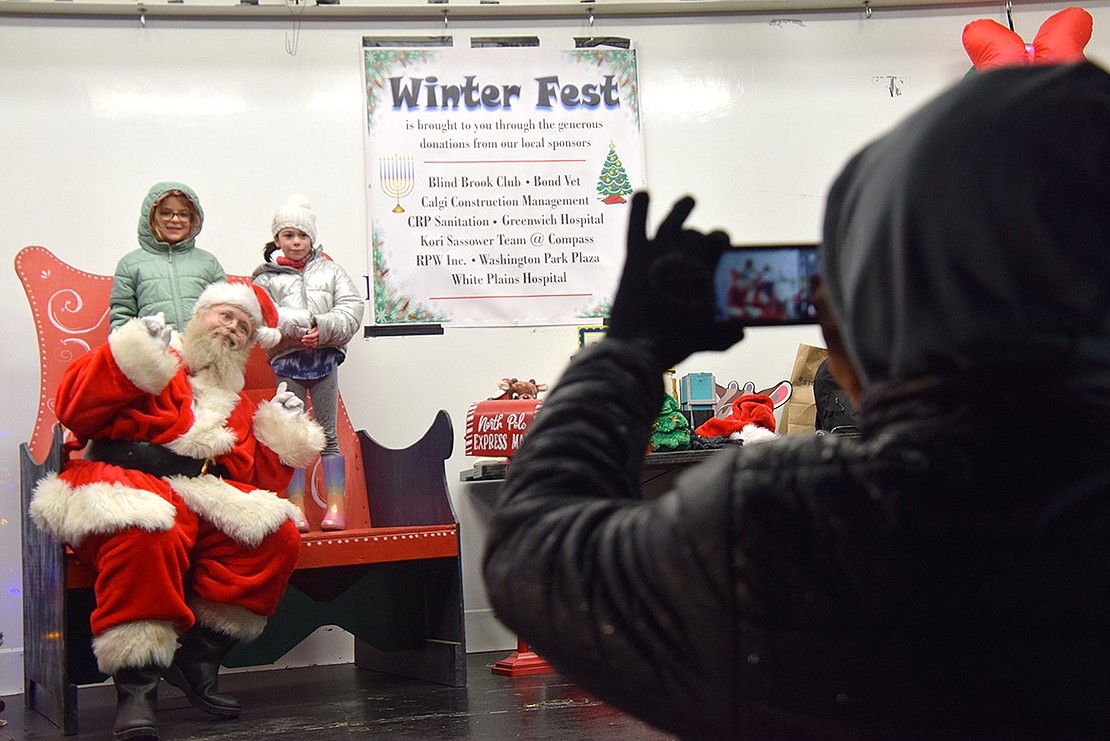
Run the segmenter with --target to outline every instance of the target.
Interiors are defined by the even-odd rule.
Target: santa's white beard
[[[244,384],[244,370],[248,359],[250,344],[246,343],[238,348],[231,347],[218,329],[209,329],[199,318],[193,318],[187,324],[182,340],[182,357],[191,374],[204,375],[219,388],[236,391],[241,390]]]

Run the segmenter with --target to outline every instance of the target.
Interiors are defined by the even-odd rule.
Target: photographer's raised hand
[[[649,197],[644,191],[633,195],[628,231],[626,260],[610,314],[607,337],[634,341],[645,346],[658,361],[661,373],[695,352],[726,349],[744,337],[741,325],[717,322],[715,316],[714,273],[719,257],[729,246],[729,237],[721,231],[705,234],[682,226],[696,203],[690,196],[678,199],[652,239],[648,239],[646,225]]]

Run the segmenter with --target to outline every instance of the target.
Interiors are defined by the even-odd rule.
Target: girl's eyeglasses
[[[179,211],[159,210],[157,212],[157,216],[160,220],[168,223],[172,221],[176,218],[183,223],[191,222],[192,216],[192,211]]]

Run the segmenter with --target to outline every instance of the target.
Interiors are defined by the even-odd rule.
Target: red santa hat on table
[[[712,417],[694,430],[697,434],[707,437],[736,437],[747,443],[775,438],[776,421],[774,415],[774,402],[769,396],[762,394],[745,394],[736,399],[733,403],[730,415],[726,417]]]
[[[249,315],[254,326],[254,334],[252,339],[264,348],[274,347],[281,340],[281,332],[277,329],[278,319],[278,312],[273,302],[265,291],[256,285],[239,282],[218,282],[209,285],[198,298],[194,308],[195,316],[215,306],[223,304],[235,306]]]

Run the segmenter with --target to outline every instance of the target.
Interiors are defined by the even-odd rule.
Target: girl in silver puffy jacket
[[[340,452],[337,436],[338,368],[345,358],[346,347],[361,324],[365,301],[348,273],[316,247],[316,216],[305,195],[290,195],[272,218],[271,229],[273,240],[264,247],[264,262],[253,272],[252,281],[268,293],[278,308],[281,342],[267,350],[267,356],[277,378],[305,402],[311,397],[313,416],[325,431],[326,444],[321,454],[326,496],[326,511],[320,523],[322,531],[346,530],[345,499],[345,461]],[[311,526],[304,514],[305,470],[298,469],[285,493],[301,513],[296,523],[301,532],[307,532]]]

